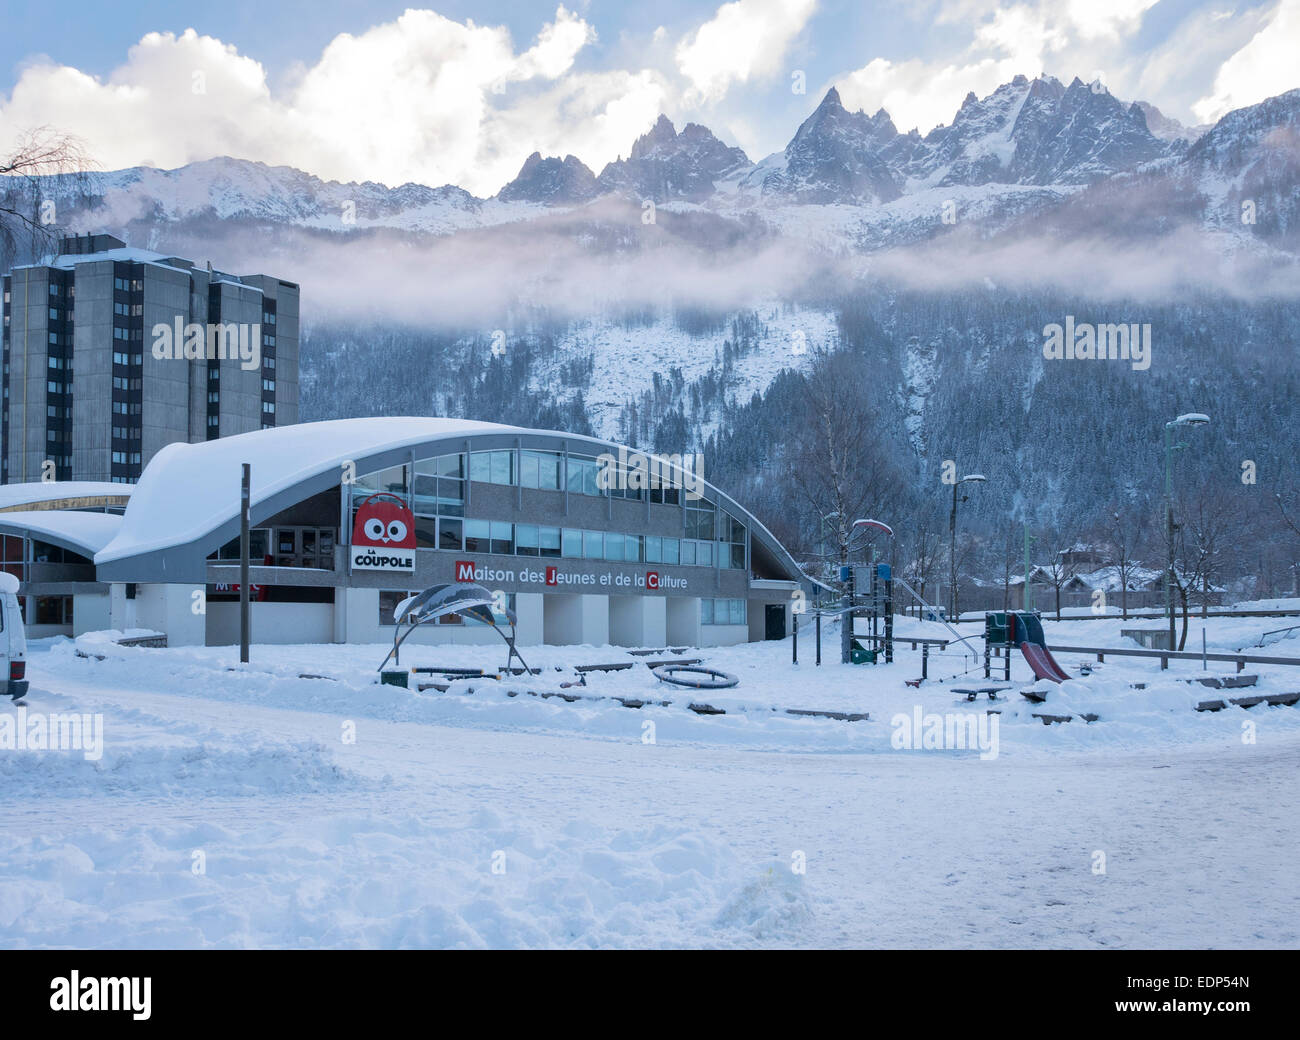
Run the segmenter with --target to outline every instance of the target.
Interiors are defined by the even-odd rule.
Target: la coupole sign
[[[413,573],[415,568],[416,537],[414,514],[398,496],[382,492],[368,497],[359,504],[355,518],[349,555],[351,569]]]

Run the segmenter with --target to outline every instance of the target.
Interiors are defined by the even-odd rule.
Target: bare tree
[[[1054,527],[1048,541],[1048,562],[1041,570],[1046,574],[1055,594],[1055,608],[1058,621],[1062,619],[1062,589],[1076,574],[1076,567],[1066,559],[1067,555],[1076,545],[1079,538],[1073,531]]]
[[[874,426],[865,386],[869,377],[862,359],[853,355],[819,353],[806,376],[802,418],[796,425],[792,455],[794,482],[802,497],[833,536],[834,556],[842,566],[847,563],[853,543],[853,521],[875,515],[886,519],[903,500],[905,484],[885,452],[879,449],[865,433]]]
[[[922,599],[927,599],[927,586],[931,583],[932,577],[942,566],[945,543],[945,528],[941,520],[930,511],[917,516],[911,525],[908,536],[906,561],[903,568],[904,575],[916,588]],[[917,617],[921,617],[921,605],[916,603]]]
[[[1212,485],[1199,489],[1192,508],[1184,512],[1183,537],[1181,541],[1183,578],[1180,591],[1183,613],[1182,632],[1178,649],[1184,649],[1187,636],[1190,592],[1200,587],[1202,599],[1202,617],[1207,617],[1211,585],[1225,567],[1226,549],[1237,523],[1237,509],[1227,494],[1218,486]]]
[[[1114,503],[1106,530],[1110,559],[1115,571],[1120,590],[1122,618],[1128,619],[1128,593],[1133,576],[1138,567],[1136,554],[1143,527],[1138,511],[1129,503]]]
[[[21,256],[32,258],[51,250],[54,239],[57,220],[48,178],[61,175],[71,179],[64,187],[69,198],[84,201],[91,187],[89,175],[92,165],[81,141],[74,136],[58,132],[49,127],[40,127],[20,134],[8,153],[0,156],[0,252],[7,259]]]

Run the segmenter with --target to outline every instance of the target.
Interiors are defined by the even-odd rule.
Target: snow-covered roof
[[[0,514],[0,533],[15,536],[27,535],[69,549],[91,558],[110,542],[121,526],[124,517],[118,514],[70,510],[27,510]]]
[[[18,265],[13,270],[20,270],[28,268],[51,267],[69,270],[81,263],[106,261],[146,263],[162,263],[171,257],[167,254],[135,247],[123,247],[102,250],[97,252],[62,254],[44,257],[41,263]]]
[[[377,417],[334,420],[277,427],[193,444],[173,443],[160,450],[143,470],[116,536],[95,555],[96,565],[111,568],[105,581],[202,580],[207,554],[237,534],[243,462],[251,465],[251,514],[256,524],[316,493],[339,488],[345,464],[353,463],[357,475],[410,460],[409,451],[444,440],[432,453],[462,451],[465,440],[473,438],[472,451],[512,447],[517,439],[557,451],[562,447],[594,456],[619,447],[606,440],[563,432],[444,417]],[[745,523],[756,541],[791,578],[811,582],[776,538],[750,512],[705,480],[705,494]]]
[[[33,508],[66,509],[84,508],[88,504],[122,505],[128,500],[134,488],[129,484],[95,481],[39,481],[0,485],[0,513]]]
[[[261,430],[192,444],[174,443],[166,446],[149,462],[138,481],[119,534],[96,558],[98,564],[187,543],[206,535],[239,510],[243,462],[251,463],[251,508],[311,477],[330,471],[342,474],[343,465],[383,452],[448,437],[535,432],[499,424],[447,418],[385,417],[319,421]]]

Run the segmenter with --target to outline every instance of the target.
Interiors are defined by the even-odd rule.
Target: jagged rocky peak
[[[641,159],[659,149],[670,148],[677,141],[677,134],[673,124],[666,115],[660,114],[652,128],[634,143],[630,155],[630,159]]]
[[[1170,142],[1180,140],[1194,142],[1210,128],[1206,125],[1188,126],[1173,118],[1166,115],[1155,105],[1142,101],[1132,103],[1141,111],[1149,131],[1158,138]]]
[[[504,201],[522,201],[554,205],[571,205],[589,200],[596,195],[596,178],[592,171],[574,155],[566,155],[562,160],[557,157],[542,157],[539,152],[534,152],[525,161],[518,175],[502,189],[497,197]]]
[[[742,149],[725,145],[707,127],[689,122],[679,134],[670,120],[662,113],[649,131],[636,140],[627,159],[620,159],[607,165],[596,181],[599,193],[615,193],[658,201],[683,200],[700,201],[712,194],[718,181],[752,165]]]

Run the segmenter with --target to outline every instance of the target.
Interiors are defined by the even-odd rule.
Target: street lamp
[[[1168,554],[1166,580],[1166,600],[1169,634],[1169,650],[1175,650],[1175,615],[1174,604],[1175,560],[1174,527],[1172,512],[1172,461],[1173,451],[1188,446],[1183,443],[1174,444],[1173,434],[1175,427],[1207,425],[1210,421],[1209,416],[1203,413],[1186,413],[1165,424],[1165,481],[1166,531]]]
[[[958,500],[958,487],[965,483],[985,482],[987,478],[981,474],[970,474],[953,483],[953,497],[950,515],[950,588],[949,619],[956,621],[956,602],[957,568],[955,552],[955,542],[956,520]],[[961,501],[966,501],[968,496],[962,495]]]

